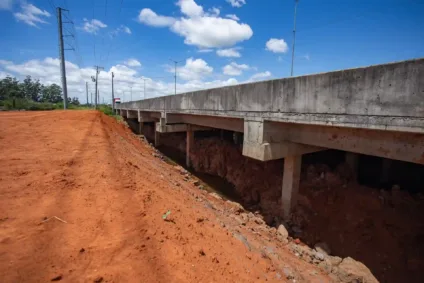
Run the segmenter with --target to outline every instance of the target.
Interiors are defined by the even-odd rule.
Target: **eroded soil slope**
[[[278,240],[276,229],[265,226],[260,215],[245,212],[236,205],[200,189],[196,180],[179,167],[169,164],[147,144],[135,136],[123,125],[111,118],[94,111],[56,111],[48,112],[0,113],[0,282],[48,282],[53,279],[65,282],[289,282],[332,282],[335,278],[327,275],[319,268],[300,259],[291,251],[298,243],[288,242],[285,238]]]

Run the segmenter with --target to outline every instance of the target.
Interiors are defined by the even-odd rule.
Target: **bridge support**
[[[138,131],[139,135],[143,135],[143,129],[144,123],[143,122],[139,122],[139,127]]]
[[[159,132],[155,130],[155,138],[154,143],[155,141],[155,147],[157,147],[161,145],[160,140],[160,132]]]
[[[345,157],[345,161],[349,168],[352,174],[352,181],[357,182],[358,178],[359,154],[354,153],[350,152],[346,152]]]
[[[283,214],[284,220],[289,220],[292,208],[296,205],[298,194],[300,179],[301,167],[301,163],[302,159],[301,155],[292,155],[284,157],[284,167],[282,189],[282,204]]]
[[[194,142],[194,131],[192,130],[190,125],[188,125],[186,135],[186,164],[187,168],[190,168],[191,166],[191,161],[190,156],[192,146],[193,148]]]
[[[266,161],[284,158],[287,156],[299,155],[324,150],[326,148],[322,148],[288,141],[282,136],[281,130],[272,124],[260,119],[256,120],[252,119],[253,120],[244,120],[243,155],[257,160]]]

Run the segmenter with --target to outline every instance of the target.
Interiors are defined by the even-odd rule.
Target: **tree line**
[[[13,77],[9,77],[9,76],[0,80],[0,107],[7,109],[43,110],[56,109],[63,107],[62,89],[58,84],[53,84],[46,86],[41,84],[39,80],[33,80],[29,75],[21,82]],[[68,104],[76,106],[81,105],[77,97],[69,98],[68,96]]]

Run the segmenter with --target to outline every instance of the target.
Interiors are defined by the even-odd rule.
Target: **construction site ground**
[[[369,276],[365,267],[353,261],[345,260],[339,265],[345,264],[343,273],[332,272],[332,266],[322,266],[323,262],[330,261],[321,254],[312,252],[298,240],[283,235],[275,228],[267,226],[260,214],[246,211],[239,205],[204,189],[199,180],[179,166],[171,163],[140,136],[133,134],[122,122],[96,111],[53,111],[49,112],[0,112],[0,282],[240,282],[352,282],[356,267],[365,274],[361,278]],[[375,282],[372,276],[365,282]],[[309,263],[302,255],[310,256]]]

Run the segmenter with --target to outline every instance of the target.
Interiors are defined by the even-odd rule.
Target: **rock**
[[[342,258],[341,258],[337,256],[328,256],[328,260],[329,260],[332,266],[337,266],[342,262]]]
[[[328,259],[324,259],[326,260],[321,261],[318,265],[319,268],[328,274],[330,274],[332,272],[332,268],[333,268],[330,261]]]
[[[99,276],[97,277],[93,280],[94,281],[92,282],[99,283],[103,281],[103,277]]]
[[[287,230],[284,225],[281,224],[281,226],[280,224],[277,230],[277,233],[286,239],[287,239],[289,235]]]
[[[197,187],[201,190],[204,190],[206,188],[202,185],[200,185]]]
[[[61,274],[59,275],[58,275],[51,279],[51,281],[58,281],[62,280],[63,276]]]
[[[355,283],[359,282],[374,283],[378,283],[377,279],[373,275],[369,269],[363,264],[349,257],[343,259],[343,260],[339,265],[337,271],[337,276],[340,281],[344,283]]]
[[[213,192],[211,193],[209,193],[209,195],[219,200],[222,200],[222,197],[217,194],[218,193]]]
[[[196,180],[193,182],[193,185],[198,186],[200,185],[200,181]]]
[[[246,226],[244,225],[246,225],[246,221],[242,219],[242,218],[238,216],[234,216],[234,218],[239,224],[240,225]]]
[[[314,252],[314,257],[319,260],[322,261],[325,259],[325,255],[323,253],[317,252],[315,254]]]
[[[331,250],[328,245],[324,242],[320,242],[316,244],[315,244],[314,248],[317,252],[322,253],[326,255],[327,255],[331,254]]]
[[[256,217],[255,216],[254,221],[255,223],[259,225],[264,225],[265,224],[264,220],[260,219],[262,218]]]
[[[85,251],[84,247],[83,249],[82,247],[79,252],[82,253],[86,252]]]
[[[300,244],[301,243],[300,239],[297,238],[293,241],[297,244]]]
[[[230,209],[232,213],[238,214],[244,212],[244,209],[242,205],[236,202],[233,202],[229,200],[228,200],[225,202],[231,206],[231,209]]]

